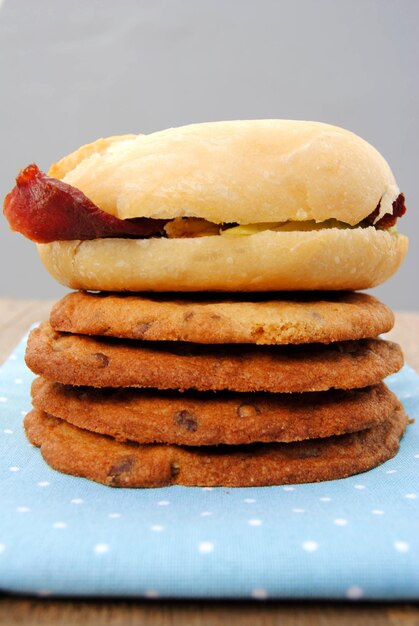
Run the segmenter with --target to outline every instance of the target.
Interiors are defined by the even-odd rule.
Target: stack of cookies
[[[81,292],[69,294],[53,308],[50,320],[31,333],[27,351],[27,364],[39,377],[32,383],[33,409],[24,423],[30,441],[40,446],[44,458],[53,468],[115,486],[148,487],[172,484],[215,486],[270,485],[336,479],[368,469],[395,455],[407,420],[396,397],[381,380],[401,367],[403,359],[399,346],[376,337],[392,328],[392,312],[372,296],[356,293],[302,294],[272,299],[272,295],[247,297],[147,296]]]
[[[403,366],[400,347],[378,337],[392,328],[393,314],[383,303],[358,291],[376,286],[394,274],[407,252],[407,238],[397,233],[396,222],[405,212],[404,198],[386,161],[371,145],[348,131],[322,123],[280,120],[255,120],[191,125],[147,135],[110,137],[82,147],[52,166],[47,176],[33,164],[20,172],[15,189],[6,197],[4,211],[11,227],[37,243],[41,259],[54,278],[74,290],[53,308],[50,319],[30,334],[26,364],[39,376],[32,385],[33,411],[24,419],[27,435],[54,469],[114,486],[149,487],[173,484],[211,486],[271,485],[336,479],[372,468],[396,454],[407,420],[399,402],[382,381]]]

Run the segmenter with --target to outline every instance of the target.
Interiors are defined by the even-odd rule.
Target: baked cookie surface
[[[402,351],[397,344],[379,339],[366,339],[357,341],[337,342],[328,345],[316,344],[289,346],[260,346],[234,345],[212,346],[172,342],[156,343],[68,334],[55,332],[47,322],[30,333],[26,354],[26,363],[33,372],[53,381],[71,385],[101,387],[150,387],[160,389],[230,390],[243,392],[266,391],[279,393],[284,392],[323,391],[331,388],[350,389],[377,384],[388,375],[398,371],[403,363]]]
[[[163,443],[194,446],[225,444],[246,444],[256,442],[284,442],[323,437],[366,429],[383,421],[395,410],[399,403],[396,397],[383,383],[363,389],[299,394],[280,394],[258,393],[251,394],[187,392],[183,393],[133,389],[99,389],[64,386],[38,377],[32,384],[32,397],[34,407],[83,429],[111,436],[120,441],[129,440],[141,443]]]
[[[35,409],[25,417],[25,430],[30,441],[40,448],[45,461],[56,470],[69,474],[80,476],[111,486],[138,487],[156,487],[175,484],[191,486],[221,486],[228,487],[261,486],[313,482],[338,479],[373,468],[395,455],[407,423],[406,416],[400,405],[384,422],[377,426],[359,432],[322,439],[290,443],[275,443],[233,447],[227,446],[192,448],[167,445],[142,445],[119,442],[111,438],[83,430]]]
[[[132,295],[109,293],[73,292],[64,297],[53,307],[50,319],[51,325],[56,331],[156,341],[182,341],[208,344],[229,343],[275,344],[325,343],[374,337],[391,330],[395,318],[388,307],[375,298],[366,294],[346,292],[322,293],[227,295],[193,294]]]

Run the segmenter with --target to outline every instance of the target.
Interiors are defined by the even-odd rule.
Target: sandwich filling
[[[77,188],[45,174],[33,163],[20,172],[16,180],[16,186],[6,197],[3,210],[11,229],[38,243],[49,243],[54,241],[85,240],[116,237],[131,238],[161,237],[174,238],[187,238],[213,236],[239,237],[252,235],[265,231],[287,232],[294,231],[314,231],[333,228],[346,229],[373,227],[384,230],[394,230],[397,219],[403,216],[406,211],[403,194],[400,194],[392,204],[392,213],[388,213],[379,219],[380,202],[372,213],[358,224],[353,226],[334,219],[318,222],[313,220],[243,224],[231,223],[217,224],[198,217],[187,217],[165,220],[141,217],[127,220],[121,220],[100,209]]]

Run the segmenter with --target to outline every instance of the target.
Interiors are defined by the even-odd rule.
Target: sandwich
[[[260,486],[339,479],[374,467],[395,455],[408,420],[399,400],[382,380],[400,369],[404,358],[398,345],[380,338],[395,322],[390,308],[371,296],[353,291],[377,286],[395,273],[407,251],[407,238],[397,232],[397,221],[407,209],[387,162],[370,144],[346,130],[317,122],[258,120],[197,124],[146,135],[128,135],[96,140],[56,162],[45,175],[34,163],[21,171],[3,207],[11,228],[35,242],[44,266],[61,283],[75,290],[54,305],[49,319],[29,334],[25,363],[38,377],[32,385],[33,410],[23,420],[27,436],[54,469],[117,487],[154,487],[175,484],[194,486]]]
[[[37,242],[40,255],[47,270],[61,283],[73,289],[119,291],[234,291],[367,289],[386,281],[397,270],[407,251],[407,238],[397,232],[396,222],[405,212],[404,198],[385,159],[371,145],[349,131],[318,122],[275,120],[259,120],[197,124],[145,135],[109,137],[82,147],[52,166],[47,177],[32,164],[18,175],[16,187],[5,199],[4,211],[11,227]]]

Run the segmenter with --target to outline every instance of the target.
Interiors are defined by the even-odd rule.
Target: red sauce
[[[392,213],[388,213],[383,216],[378,222],[374,224],[374,221],[377,217],[379,213],[380,207],[380,202],[376,208],[361,224],[363,226],[369,226],[373,225],[379,229],[387,229],[394,226],[396,223],[398,218],[402,217],[406,212],[405,199],[403,194],[401,193],[392,204]]]
[[[5,198],[3,210],[12,230],[22,233],[26,237],[38,243],[46,243],[63,240],[85,240],[108,237],[132,237],[137,238],[160,234],[167,220],[158,220],[147,218],[140,218],[133,220],[121,220],[101,210],[80,191],[72,186],[41,172],[33,163],[20,172],[16,180],[16,186]]]

